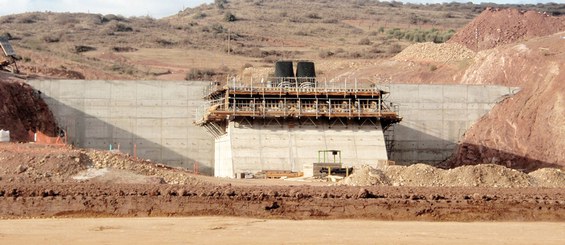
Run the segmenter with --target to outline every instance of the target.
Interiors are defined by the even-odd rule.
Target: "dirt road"
[[[191,217],[189,218],[114,218],[82,219],[0,220],[0,239],[3,244],[432,244],[436,245],[451,244],[565,244],[565,223],[472,223],[434,222],[392,222],[357,220],[304,220],[300,221],[223,217]]]

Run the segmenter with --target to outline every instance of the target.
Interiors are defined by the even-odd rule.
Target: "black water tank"
[[[315,82],[316,73],[315,70],[315,66],[313,62],[303,61],[301,61],[297,63],[297,67],[296,76],[300,84],[304,83],[305,82],[311,82],[311,83]]]
[[[301,61],[297,63],[297,67],[296,76],[299,77],[316,77],[315,68],[315,66],[313,62],[303,61]]]
[[[275,65],[275,77],[278,78],[293,78],[294,76],[293,66],[293,62],[291,61],[277,61]]]

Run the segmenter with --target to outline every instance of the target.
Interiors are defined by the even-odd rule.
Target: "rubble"
[[[471,59],[475,56],[475,52],[458,43],[444,43],[438,44],[430,42],[425,43],[418,43],[411,45],[406,48],[401,52],[392,58],[394,60],[401,61],[424,62],[446,63],[449,62],[459,62],[463,60]]]
[[[354,186],[369,186],[373,185],[386,186],[434,187],[483,187],[506,188],[543,187],[565,187],[565,174],[561,169],[547,168],[541,169],[528,174],[502,166],[493,164],[483,164],[468,166],[463,166],[447,170],[438,168],[424,164],[416,164],[408,166],[389,166],[381,169],[377,169],[367,166],[362,166],[354,169],[354,173],[343,180],[340,184]]]

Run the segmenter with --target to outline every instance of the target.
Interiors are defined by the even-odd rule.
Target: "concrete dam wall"
[[[100,149],[109,149],[110,143],[115,150],[119,146],[121,152],[133,154],[135,145],[139,157],[186,168],[192,169],[194,164],[198,164],[200,172],[207,174],[213,174],[214,153],[214,139],[207,134],[205,130],[193,124],[195,111],[203,102],[203,90],[210,82],[184,81],[131,81],[73,80],[33,80],[27,82],[40,91],[43,98],[49,106],[61,128],[67,129],[70,142],[80,147]]]
[[[218,146],[206,130],[193,124],[197,108],[203,103],[204,89],[209,83],[196,81],[136,81],[32,80],[27,82],[41,92],[41,96],[47,102],[62,128],[67,129],[70,142],[80,147],[108,149],[111,143],[114,149],[119,145],[122,152],[133,154],[134,144],[140,157],[191,169],[196,162],[201,172],[212,175],[214,171],[215,158],[244,157],[251,165],[260,164],[260,168],[273,169],[280,166],[268,166],[270,160],[279,157],[271,154],[269,141],[263,141],[267,145],[257,144],[256,140],[262,137],[278,137],[286,132],[286,138],[277,139],[277,146],[289,147],[279,142],[294,140],[298,143],[294,149],[284,151],[291,161],[282,167],[292,170],[300,170],[299,161],[310,161],[317,158],[317,151],[330,147],[327,142],[334,142],[345,149],[355,148],[355,152],[343,152],[344,156],[351,155],[351,161],[358,159],[368,163],[382,158],[379,148],[351,146],[374,141],[383,146],[377,136],[383,134],[363,133],[366,129],[345,129],[330,131],[324,129],[294,128],[283,127],[260,135],[249,134],[246,128],[237,129],[230,140],[231,149],[243,149],[251,147],[261,147],[261,155],[246,155],[244,151],[226,153],[214,152]],[[424,85],[391,84],[378,86],[391,93],[387,100],[398,104],[403,121],[385,131],[385,139],[390,140],[389,159],[399,163],[440,162],[449,156],[465,131],[499,101],[517,91],[518,89],[498,86],[454,85]],[[339,132],[356,136],[350,140],[346,137],[342,138]],[[326,135],[324,139],[312,138],[319,133]],[[256,166],[241,165],[241,169],[251,169]],[[307,150],[302,145],[301,140],[308,144]],[[306,151],[313,151],[310,156]]]

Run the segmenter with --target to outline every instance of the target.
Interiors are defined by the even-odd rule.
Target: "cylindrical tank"
[[[315,66],[313,62],[305,61],[301,61],[297,63],[297,65],[296,76],[298,80],[299,84],[310,83],[314,83],[315,81],[316,74],[315,70]]]
[[[293,64],[293,62],[291,61],[277,61],[275,65],[275,77],[278,78],[290,78],[294,77]]]

